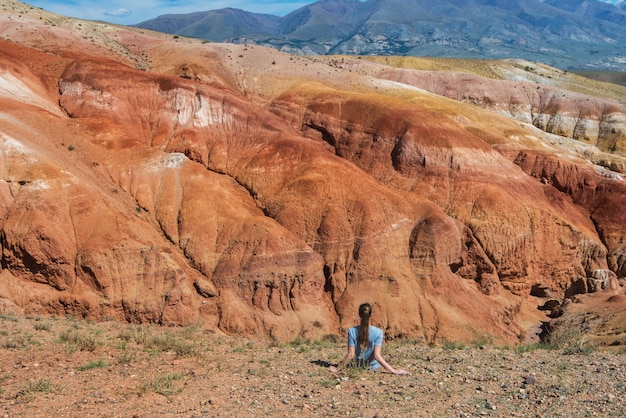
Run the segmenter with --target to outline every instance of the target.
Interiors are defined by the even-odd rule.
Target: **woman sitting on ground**
[[[393,368],[386,362],[381,353],[383,337],[383,333],[381,329],[370,325],[370,318],[372,311],[370,304],[365,303],[359,306],[359,316],[361,321],[359,326],[351,327],[348,332],[348,351],[342,362],[338,366],[329,366],[329,371],[335,373],[345,367],[352,362],[371,370],[376,370],[381,366],[388,371],[394,374],[409,374],[406,370]]]

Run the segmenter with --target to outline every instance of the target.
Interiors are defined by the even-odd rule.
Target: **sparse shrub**
[[[34,329],[38,331],[48,331],[52,328],[51,327],[49,323],[36,322],[34,325]]]
[[[369,368],[369,363],[353,359],[343,370],[348,377],[353,379],[357,379],[364,376],[363,375],[371,372]]]
[[[324,379],[318,382],[318,383],[323,387],[327,388],[336,386],[339,383],[335,380],[328,379]]]
[[[175,352],[177,356],[181,357],[186,356],[191,356],[197,354],[197,349],[193,342],[178,338],[174,335],[170,333],[163,333],[165,334],[153,335],[146,342],[146,348],[167,352],[170,351]]]
[[[54,387],[50,381],[43,379],[34,379],[28,381],[26,385],[18,394],[18,396],[24,397],[27,399],[32,398],[38,394],[51,393],[54,389]]]
[[[132,342],[136,344],[141,345],[145,344],[149,337],[150,333],[148,327],[140,325],[136,325],[129,328],[122,329],[118,335],[118,338],[124,341],[128,342]]]
[[[4,341],[0,347],[6,349],[15,349],[19,347],[20,346],[15,339],[11,338],[8,338],[8,339]]]
[[[29,343],[33,343],[32,342],[29,336],[21,335],[17,335],[12,337],[7,338],[0,346],[1,348],[10,349],[18,349],[26,347]]]
[[[185,326],[180,333],[180,337],[190,340],[193,339],[200,337],[204,327],[202,323],[198,323],[194,324],[190,324]]]
[[[311,346],[311,341],[308,339],[301,336],[298,336],[295,340],[290,343],[289,342],[289,346],[293,348],[299,353],[306,352],[310,350]]]
[[[561,371],[565,371],[570,369],[571,366],[569,362],[564,361],[560,361],[556,363],[556,366],[557,370]]]
[[[526,344],[516,347],[516,351],[519,353],[533,352],[538,350],[541,349],[545,348],[545,345],[542,343],[533,343],[531,344]]]
[[[327,334],[320,338],[321,339],[315,341],[314,344],[316,347],[325,348],[332,348],[342,341],[342,339],[336,335],[331,334]]]
[[[465,348],[465,345],[459,342],[451,341],[445,341],[443,344],[443,348],[450,351],[455,350],[461,350]]]
[[[8,321],[13,322],[17,322],[19,321],[18,317],[13,314],[0,314],[0,320]]]
[[[143,393],[152,392],[166,396],[171,396],[182,392],[184,385],[176,385],[175,382],[179,380],[183,377],[181,373],[176,373],[159,377],[155,380],[146,384],[142,388]]]
[[[92,369],[99,368],[107,367],[107,364],[104,359],[100,359],[95,361],[89,362],[85,364],[78,367],[78,370],[83,371]]]
[[[27,385],[27,391],[30,392],[35,392],[46,393],[52,390],[52,385],[50,381],[43,379],[38,379],[36,380],[30,380]]]
[[[234,347],[232,350],[233,353],[241,353],[247,351],[248,346],[246,345],[239,345],[241,346]]]
[[[117,363],[120,364],[130,364],[134,361],[136,356],[136,352],[127,349],[123,349],[121,354],[117,357]]]
[[[76,331],[72,329],[67,330],[62,332],[59,336],[60,341],[66,344],[70,352],[79,351],[86,351],[93,352],[97,348],[98,344],[96,339],[92,336]]]
[[[478,348],[481,347],[492,346],[493,344],[493,337],[485,334],[486,335],[482,335],[476,336],[476,337],[472,343],[473,346]]]
[[[589,341],[580,326],[570,321],[559,321],[550,329],[545,340],[546,347],[552,349],[562,349],[564,354],[587,354],[595,351],[595,347],[591,341]]]
[[[563,351],[564,354],[589,354],[595,351],[596,347],[592,342],[588,340],[583,336],[579,341],[573,342],[564,348]]]

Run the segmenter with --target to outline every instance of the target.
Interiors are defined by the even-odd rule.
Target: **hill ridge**
[[[157,18],[138,24],[139,27],[221,42],[254,43],[293,53],[310,55],[317,54],[386,55],[429,56],[491,59],[519,58],[546,63],[564,69],[573,69],[626,71],[626,12],[618,7],[595,0],[584,2],[526,0],[514,3],[491,0],[424,2],[393,0],[326,0],[312,3],[259,27],[251,26],[237,34],[233,34],[232,28],[219,22],[216,18],[223,12],[219,10],[204,12],[205,24],[182,25],[172,28],[168,23],[171,18]],[[257,17],[256,13],[243,12],[239,14],[241,20],[250,20]],[[184,22],[184,15],[179,15],[179,21]]]

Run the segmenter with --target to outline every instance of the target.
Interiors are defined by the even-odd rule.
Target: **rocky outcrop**
[[[4,21],[18,42],[0,41],[0,170],[0,243],[2,247],[0,306],[5,310],[177,325],[200,322],[216,331],[283,340],[342,332],[356,320],[356,306],[366,300],[375,305],[376,321],[390,337],[415,337],[425,341],[493,339],[515,343],[529,325],[546,317],[536,298],[556,299],[591,291],[621,292],[620,282],[624,277],[624,181],[618,173],[602,170],[552,142],[539,131],[506,116],[370,76],[357,75],[267,49],[217,45],[161,37],[123,28],[94,28],[94,41],[76,35],[72,21],[46,26],[24,11],[19,25]],[[35,29],[48,33],[44,52],[36,49]]]
[[[295,120],[310,137],[329,143],[341,157],[350,160],[382,182],[391,185],[402,185],[408,192],[427,197],[468,227],[465,246],[478,248],[483,257],[460,269],[481,282],[487,294],[501,284],[513,293],[528,294],[532,286],[540,283],[555,288],[567,288],[572,277],[584,276],[606,264],[606,250],[592,220],[580,213],[580,208],[564,197],[554,187],[525,176],[515,165],[481,139],[478,133],[465,130],[446,117],[416,106],[409,106],[390,100],[383,104],[368,96],[338,92],[307,96],[301,90],[280,97],[276,104],[280,109],[294,109],[293,103],[305,103],[306,109],[300,112],[302,119]],[[570,187],[584,187],[585,182],[600,181],[601,176],[589,169],[586,175],[572,180]],[[613,224],[607,219],[594,219],[598,225]],[[566,193],[575,193],[562,185],[556,184]],[[558,165],[559,158],[549,154]]]
[[[512,80],[491,79],[469,74],[401,69],[389,69],[382,72],[381,77],[394,81],[421,88],[446,97],[475,105],[535,126],[545,132],[563,137],[570,138],[592,146],[605,153],[626,157],[626,106],[623,102],[567,91],[553,85],[551,70],[542,69],[547,75],[536,74],[543,68],[528,67],[533,63],[527,63],[524,76],[527,80],[514,80],[523,76],[517,73],[508,75]],[[626,173],[626,166],[622,160],[604,156],[590,149],[588,153],[595,153],[595,163],[602,162],[602,158],[610,162],[603,164],[615,171]]]
[[[626,213],[622,210],[617,209],[619,204],[626,195],[626,185],[620,176],[604,171],[597,171],[591,167],[581,166],[570,161],[565,161],[552,154],[541,152],[534,152],[526,150],[518,155],[514,162],[522,168],[528,174],[566,194],[573,202],[586,210],[605,246],[607,251],[606,258],[610,271],[615,272],[619,277],[623,277],[626,270],[626,260],[624,256],[625,245],[623,241],[624,227],[626,223]],[[590,266],[585,277],[593,277],[601,267]]]

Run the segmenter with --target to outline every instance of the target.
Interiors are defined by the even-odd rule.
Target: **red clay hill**
[[[575,94],[554,82],[548,88],[536,80],[507,80],[444,69],[432,72],[353,58],[297,57],[257,46],[214,44],[141,30],[60,17],[15,1],[3,1],[0,13],[0,225],[2,260],[0,275],[0,311],[179,325],[199,322],[221,332],[287,340],[341,332],[354,323],[357,304],[367,301],[375,305],[375,321],[391,337],[411,337],[428,341],[485,339],[513,343],[531,326],[547,318],[539,305],[595,292],[620,301],[626,273],[625,105],[598,87]],[[536,107],[526,92],[547,88],[562,101]],[[457,98],[440,90],[459,82],[469,94]],[[493,61],[493,68],[512,69],[514,64]],[[579,129],[560,129],[575,119]],[[578,107],[567,104],[566,95],[574,97]]]

